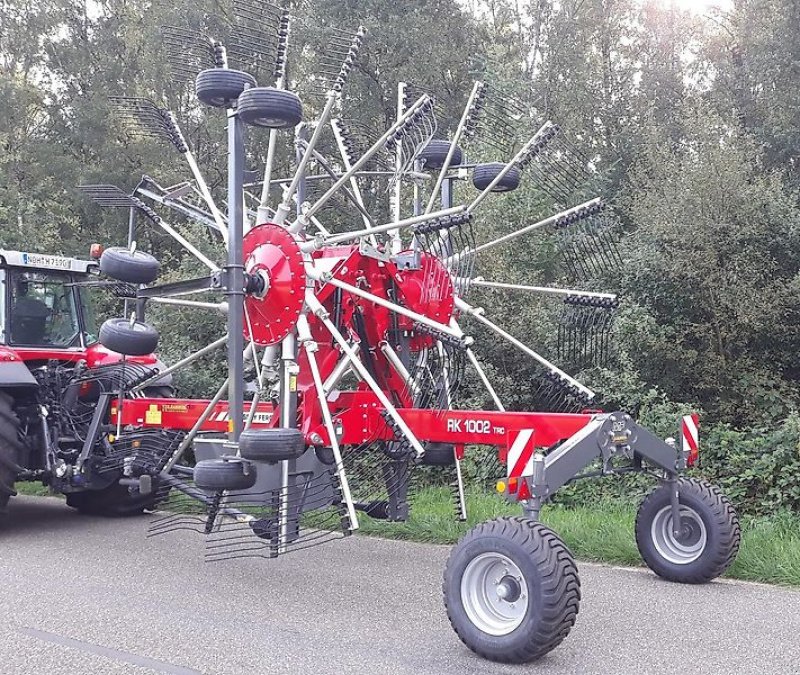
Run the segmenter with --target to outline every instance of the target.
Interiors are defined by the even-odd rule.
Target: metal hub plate
[[[306,277],[302,253],[292,234],[279,225],[268,223],[253,228],[245,236],[243,242],[243,255],[245,272],[252,275],[260,274],[268,280],[268,287],[262,298],[251,295],[245,297],[244,337],[260,345],[269,345],[278,343],[292,331],[296,324],[303,306]]]

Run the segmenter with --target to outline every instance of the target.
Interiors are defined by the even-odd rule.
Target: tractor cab
[[[50,255],[0,250],[0,344],[16,348],[35,348],[48,350],[83,349],[96,341],[97,331],[86,288],[80,285],[97,272],[98,266],[96,262]]]

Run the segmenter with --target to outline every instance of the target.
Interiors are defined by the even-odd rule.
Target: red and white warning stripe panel
[[[524,429],[517,432],[509,432],[509,445],[507,459],[507,474],[508,478],[519,478],[525,476],[529,476],[533,474],[534,441],[534,429]],[[516,433],[515,437],[512,436]]]
[[[695,412],[694,414],[683,416],[681,422],[681,427],[682,449],[687,455],[687,463],[690,467],[695,464],[699,457],[699,415]]]

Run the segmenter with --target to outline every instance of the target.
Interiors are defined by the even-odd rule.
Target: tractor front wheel
[[[14,483],[20,468],[17,463],[21,446],[19,436],[19,421],[13,409],[13,399],[6,392],[0,392],[0,520],[5,516],[8,502],[11,497],[16,495],[14,488]]]
[[[737,514],[726,496],[716,487],[703,481],[681,477],[675,484],[678,494],[681,525],[678,532],[674,526],[670,485],[665,482],[645,498],[638,511],[635,526],[636,543],[643,559],[649,568],[664,579],[684,583],[705,583],[723,574],[735,559],[740,544],[740,528]]]
[[[445,569],[443,591],[448,617],[455,631],[466,646],[484,658],[504,663],[524,663],[540,658],[560,644],[574,625],[579,608],[580,586],[577,568],[569,550],[556,534],[540,523],[521,517],[504,517],[480,524],[467,533],[452,550]]]

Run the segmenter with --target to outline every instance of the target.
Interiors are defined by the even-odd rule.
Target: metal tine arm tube
[[[227,304],[223,302],[219,303],[202,302],[198,301],[184,300],[173,298],[167,298],[153,297],[148,299],[149,302],[159,304],[179,306],[217,310],[223,313],[227,311]]]
[[[414,381],[410,373],[396,352],[386,340],[379,342],[379,347],[384,355],[395,370],[406,383],[413,397],[417,397],[419,393],[419,388],[418,383]]]
[[[270,129],[268,141],[268,147],[260,201],[257,213],[255,225],[268,222],[269,216],[267,211],[269,202],[269,191],[273,167],[278,134],[278,130]],[[281,90],[285,89],[285,71],[290,32],[290,15],[287,8],[281,12],[276,62],[274,72],[276,77],[275,88]]]
[[[425,106],[430,104],[431,98],[423,94],[406,112],[402,117],[385,132],[382,137],[354,163],[349,171],[345,172],[334,185],[313,204],[305,215],[307,219],[316,214],[344,184],[348,182],[374,155],[378,153],[393,136],[420,110]]]
[[[162,473],[169,473],[172,468],[182,456],[186,449],[190,446],[198,432],[208,419],[216,406],[220,402],[227,392],[229,380],[227,378],[209,402],[205,409],[171,457],[163,469]]]
[[[528,291],[546,294],[570,296],[575,296],[613,300],[617,299],[616,294],[586,291],[580,290],[545,287],[532,286],[499,282],[487,281],[482,277],[478,277],[471,280],[469,283],[474,286],[502,289]]]
[[[475,200],[469,205],[468,210],[470,212],[474,211],[480,204],[492,191],[499,182],[517,165],[525,162],[530,154],[534,151],[536,144],[552,134],[552,129],[554,125],[548,120],[539,130],[517,153],[511,161],[507,163],[501,171]]]
[[[402,151],[399,143],[395,149],[394,163],[395,179],[390,198],[390,208],[391,216],[395,222],[399,222],[401,214],[401,204],[403,184],[401,172],[402,172]],[[397,89],[397,95],[396,118],[398,122],[402,119],[406,95],[407,83],[403,82],[398,82]],[[402,242],[399,229],[394,228],[388,231],[388,235],[390,242],[390,253],[395,254],[400,252],[402,248]]]
[[[306,294],[306,303],[313,313],[320,319],[363,380],[370,388],[415,451],[418,458],[423,456],[425,451],[422,445],[397,411],[395,407],[387,397],[372,377],[366,367],[356,355],[354,348],[347,341],[330,319],[327,311],[310,289]]]
[[[164,206],[177,211],[183,215],[203,225],[212,227],[216,229],[217,225],[210,213],[204,211],[180,199],[174,199],[166,195],[162,195],[141,186],[135,189],[134,193],[148,198]]]
[[[351,180],[351,184],[356,186],[355,192],[351,189],[343,188],[346,197],[354,203],[367,227],[371,227],[374,225],[361,197],[360,191],[358,191],[357,183],[354,176]],[[314,149],[313,154],[323,170],[334,180],[339,177],[338,176],[325,157]],[[316,218],[312,218],[314,222],[318,222]],[[345,168],[346,170],[350,167],[346,164]],[[295,194],[295,202],[298,195]],[[346,155],[345,162],[347,162]]]
[[[352,67],[358,55],[365,33],[365,28],[360,26],[349,47],[347,55],[332,89],[327,92],[325,105],[317,121],[311,138],[308,142],[306,148],[289,187],[284,193],[283,200],[275,215],[275,222],[280,225],[284,224],[287,216],[291,211],[292,198],[305,174],[306,167],[311,158],[325,127],[332,116],[334,107],[341,97],[341,91]],[[310,213],[307,217],[314,215]]]
[[[350,171],[352,165],[344,140],[339,120],[333,118],[331,125],[336,143],[342,160],[345,171]],[[362,219],[366,228],[372,228],[373,224],[367,214],[366,209],[356,176],[352,176],[350,180],[351,189],[361,211]],[[370,238],[372,244],[377,247],[377,241],[373,233]]]
[[[188,148],[184,155],[203,198],[207,205],[227,247],[229,237],[227,224],[215,203],[205,180],[200,170],[192,153]]]
[[[392,302],[335,278],[330,276],[329,273],[321,273],[317,272],[316,274],[320,281],[331,284],[336,287],[365,299],[396,313],[407,317],[415,321],[456,338],[463,337],[447,325],[438,322],[418,313]]]
[[[474,103],[476,99],[481,93],[484,87],[484,83],[480,81],[476,81],[474,85],[457,128],[450,142],[450,147],[442,167],[439,172],[424,213],[430,213],[433,207],[435,202],[451,164],[457,146],[463,134]]]
[[[213,342],[181,360],[150,378],[131,389],[131,393],[135,393],[149,386],[165,376],[170,374],[206,355],[212,351],[226,344],[228,340],[227,335]]]
[[[351,372],[351,365],[350,360],[346,357],[339,360],[333,370],[324,383],[324,389],[326,396],[330,394],[333,389],[337,386],[344,376]],[[355,376],[360,378],[357,372]]]
[[[429,214],[423,214],[407,218],[397,222],[388,223],[362,230],[337,234],[318,240],[313,240],[301,244],[301,249],[308,252],[329,246],[390,231],[394,228],[408,227],[437,218],[464,213],[465,207],[460,206],[446,209]]]
[[[533,358],[552,372],[567,381],[590,399],[594,398],[595,394],[579,382],[513,336],[502,329],[484,316],[482,309],[474,307],[465,302],[460,298],[456,298],[456,305],[458,309],[472,316],[489,328],[498,335],[508,341],[519,349]]]
[[[132,200],[138,208],[144,212],[147,217],[179,243],[190,253],[213,272],[218,272],[220,268],[193,245],[149,207],[137,198],[131,197]]]
[[[311,138],[308,142],[299,164],[296,169],[291,183],[284,191],[282,201],[275,212],[274,222],[279,225],[283,225],[292,209],[292,200],[300,182],[304,176],[307,165],[313,155],[314,150],[321,136],[323,131],[333,112],[338,96],[334,91],[328,91],[325,106],[318,119]]]
[[[210,210],[216,224],[220,231],[227,247],[228,239],[228,228],[224,218],[218,209],[203,176],[179,125],[175,113],[166,109],[163,113],[168,130],[172,132],[170,136],[173,144],[185,158],[203,198]]]
[[[484,386],[491,397],[496,407],[499,411],[504,412],[505,408],[494,388],[488,379],[484,370],[471,348],[466,348],[466,354],[468,359],[476,371]],[[453,329],[463,333],[455,318],[451,318],[450,324]]]
[[[597,212],[602,209],[604,205],[601,198],[596,198],[556,214],[536,223],[521,228],[508,234],[480,245],[468,251],[463,251],[447,258],[444,262],[449,264],[467,255],[471,255],[500,245],[524,235],[532,231],[555,224],[562,219],[573,217],[582,218]]]
[[[336,472],[339,479],[342,491],[342,496],[346,504],[351,531],[357,530],[359,525],[339,445],[316,357],[316,353],[318,346],[313,340],[306,316],[302,314],[297,321],[298,338],[306,352],[325,426],[330,439],[331,447],[336,465]]]

